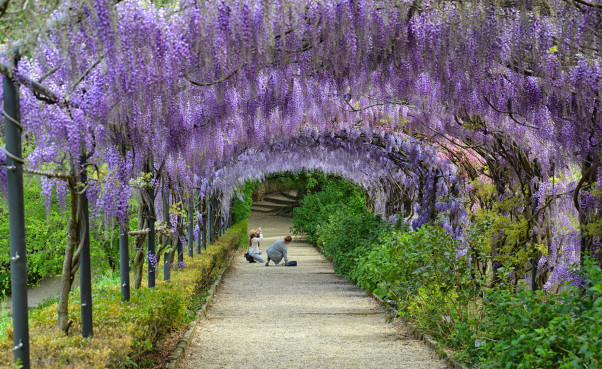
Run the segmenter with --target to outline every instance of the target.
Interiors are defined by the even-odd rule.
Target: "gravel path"
[[[406,332],[385,322],[385,314],[378,304],[363,291],[333,272],[332,266],[313,246],[295,239],[289,246],[289,259],[298,261],[298,267],[265,266],[259,263],[247,263],[242,256],[237,256],[218,291],[205,319],[199,322],[191,342],[180,365],[180,369],[218,368],[446,368],[445,364],[422,343]],[[262,227],[265,236],[260,249],[265,251],[275,239],[289,234],[290,218],[254,215],[250,219],[250,228]]]

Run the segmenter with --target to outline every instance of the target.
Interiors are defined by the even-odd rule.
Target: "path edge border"
[[[401,325],[408,329],[415,338],[424,342],[426,346],[439,355],[453,369],[469,369],[469,367],[462,363],[454,357],[453,353],[449,350],[440,346],[440,345],[434,338],[427,334],[411,322],[403,318],[396,316],[394,316],[392,323],[396,325]],[[369,295],[380,304],[390,315],[396,315],[394,309],[385,301],[373,293]]]
[[[230,268],[235,256],[240,253],[236,249],[228,259],[226,264],[220,272],[212,285],[207,291],[208,294],[206,300],[201,307],[196,313],[196,319],[190,323],[188,329],[182,338],[178,341],[174,350],[165,362],[164,369],[176,369],[184,355],[191,341],[191,338],[195,331],[198,322],[206,317],[206,313],[209,306],[212,302],[215,293],[221,284],[224,275]]]

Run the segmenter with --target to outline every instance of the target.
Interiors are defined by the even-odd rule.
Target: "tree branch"
[[[573,199],[576,210],[579,211],[579,195],[580,191],[586,180],[588,180],[592,173],[596,168],[598,166],[599,162],[595,161],[597,162],[594,162],[590,168],[589,168],[584,172],[575,189]]]
[[[582,0],[572,0],[572,2],[595,8],[598,9],[602,9],[602,5],[593,3],[588,1]]]
[[[53,67],[50,71],[46,72],[43,76],[38,79],[38,83],[41,83],[47,78],[53,74],[60,69],[60,66]]]
[[[2,17],[5,13],[7,9],[10,2],[10,0],[4,0],[0,1],[0,17]]]
[[[92,63],[76,81],[71,89],[70,93],[64,99],[68,101],[70,96],[74,91],[75,89],[88,74],[104,59],[104,55],[101,55],[96,61]]]
[[[29,87],[34,93],[37,98],[44,101],[49,104],[59,103],[60,99],[58,94],[55,93],[48,88],[37,81],[31,79],[27,77],[21,75],[17,75],[16,78],[17,81],[25,86]],[[12,72],[12,69],[4,64],[0,63],[0,74],[2,74],[9,78],[15,77]]]
[[[44,176],[50,178],[57,178],[66,180],[73,179],[73,178],[70,174],[62,172],[56,172],[44,171],[26,168],[23,168],[23,172],[26,173],[36,175]]]
[[[244,64],[239,68],[235,69],[225,76],[217,80],[210,82],[199,82],[192,80],[187,77],[183,77],[192,84],[197,86],[204,87],[210,86],[224,82],[230,78],[240,70],[246,66],[246,64]]]
[[[51,30],[64,25],[70,22],[80,22],[82,17],[86,16],[87,11],[83,7],[74,11],[70,14],[61,14],[54,18],[47,20],[44,26],[34,30],[26,34],[23,39],[15,42],[8,48],[1,53],[5,55],[10,55],[19,54],[19,48],[24,45],[30,45],[34,48],[40,36]],[[116,5],[124,0],[112,0],[113,5]],[[1,1],[6,1],[8,6],[8,0],[0,0]]]

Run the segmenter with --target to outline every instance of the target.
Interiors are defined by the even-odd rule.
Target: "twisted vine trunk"
[[[587,204],[586,196],[582,196],[582,192],[587,192],[593,190],[596,180],[598,167],[600,163],[600,159],[590,154],[582,164],[582,177],[576,187],[574,195],[574,202],[578,214],[580,226],[580,264],[583,265],[585,253],[591,252],[593,243],[593,235],[587,231],[587,226],[597,218],[596,210],[592,206]],[[597,259],[599,265],[602,265],[602,257],[599,255],[590,255]]]
[[[69,319],[68,314],[69,293],[72,287],[75,275],[79,267],[79,258],[82,247],[81,239],[82,221],[81,215],[82,211],[81,203],[83,195],[77,193],[77,183],[73,178],[68,182],[70,194],[70,217],[68,229],[68,242],[66,247],[62,270],[61,285],[61,291],[59,296],[58,317],[58,328],[67,334],[72,323]],[[72,169],[72,176],[74,174]]]
[[[145,255],[144,251],[145,247],[146,234],[141,234],[136,236],[135,244],[134,246],[135,250],[134,261],[134,288],[139,289],[142,283]],[[143,215],[145,215],[145,204],[143,199],[141,205],[138,210],[138,228],[139,230],[147,228],[147,218]]]

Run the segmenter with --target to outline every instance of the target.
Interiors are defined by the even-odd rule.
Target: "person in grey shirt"
[[[292,241],[292,237],[289,235],[282,239],[280,238],[273,243],[266,251],[268,258],[265,266],[269,265],[270,261],[274,262],[276,266],[279,266],[282,259],[285,261],[285,266],[288,262],[287,253],[287,245]]]

